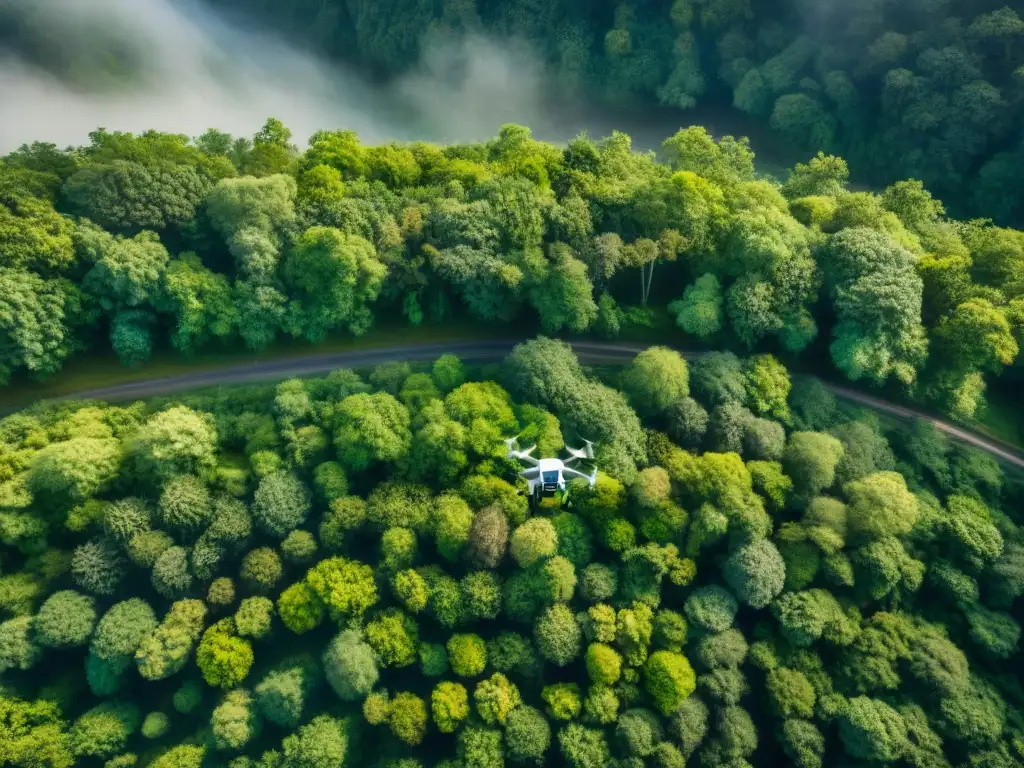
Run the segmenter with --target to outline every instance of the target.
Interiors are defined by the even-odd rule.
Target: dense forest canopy
[[[557,89],[617,103],[658,102],[685,110],[704,103],[730,103],[805,150],[832,152],[846,157],[859,176],[881,187],[905,178],[919,178],[960,215],[990,217],[1002,223],[1020,222],[1024,214],[1024,194],[1015,178],[1024,158],[1024,19],[1003,0],[854,0],[850,2],[816,2],[812,0],[640,0],[633,2],[558,0],[407,0],[385,3],[356,0],[317,0],[282,3],[263,0],[208,0],[213,7],[231,9],[289,31],[304,44],[383,74],[394,75],[414,66],[435,37],[483,33],[504,40],[515,36],[529,41],[545,64]]]
[[[951,444],[924,421],[898,430],[838,403],[816,379],[794,380],[772,355],[709,354],[691,364],[664,346],[647,349],[622,370],[587,371],[564,342],[540,338],[519,345],[502,364],[474,370],[450,355],[417,370],[403,363],[118,407],[92,402],[40,405],[0,421],[0,764],[14,768],[338,768],[509,768],[547,765],[571,768],[740,768],[757,765],[1011,768],[1024,762],[1024,709],[1019,644],[1024,572],[1023,485],[988,457]],[[575,481],[567,494],[530,503],[502,438],[515,434],[550,457],[585,433],[597,440],[597,482]]]
[[[1024,233],[983,220],[955,221],[919,181],[899,181],[877,193],[849,190],[846,161],[822,153],[792,169],[784,183],[757,175],[748,142],[727,136],[716,142],[702,128],[689,127],[664,141],[661,161],[632,149],[629,136],[620,133],[598,140],[581,135],[562,148],[537,141],[525,127],[510,125],[485,144],[438,146],[425,143],[365,145],[350,130],[320,131],[299,151],[284,124],[273,118],[251,139],[212,130],[193,140],[174,134],[95,131],[88,146],[63,150],[41,142],[23,147],[0,160],[0,378],[52,375],[75,352],[111,346],[126,365],[143,365],[164,340],[185,354],[226,344],[261,349],[283,336],[319,342],[332,333],[364,334],[382,312],[416,325],[466,315],[489,323],[536,322],[545,333],[593,333],[614,338],[625,325],[654,323],[654,307],[669,307],[681,343],[729,344],[831,360],[837,370],[855,382],[900,382],[911,396],[962,419],[978,415],[987,381],[1016,360],[1024,322]]]

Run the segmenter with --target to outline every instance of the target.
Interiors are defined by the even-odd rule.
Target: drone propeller
[[[594,457],[593,442],[582,438],[584,444],[583,448],[578,449],[566,446],[566,451],[576,459],[583,459],[592,460]]]

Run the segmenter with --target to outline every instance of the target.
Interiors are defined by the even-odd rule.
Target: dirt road
[[[510,340],[390,347],[237,365],[214,371],[136,382],[99,389],[81,391],[58,399],[92,399],[115,401],[139,399],[208,387],[322,374],[340,368],[361,368],[392,361],[422,362],[432,360],[443,354],[454,354],[467,361],[498,361],[505,357],[519,340]],[[926,412],[877,398],[854,389],[825,382],[826,386],[839,397],[904,420],[918,418],[926,420],[955,440],[974,446],[1011,465],[1024,469],[1024,454],[1013,446],[934,417]],[[588,364],[608,364],[626,362],[643,349],[643,345],[618,344],[613,342],[573,342],[573,347],[581,361]],[[687,357],[697,356],[699,352],[680,350]]]

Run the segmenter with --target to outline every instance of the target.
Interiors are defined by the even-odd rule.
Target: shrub
[[[62,590],[54,593],[44,602],[33,619],[33,629],[38,643],[44,647],[63,648],[85,645],[89,640],[97,619],[94,600],[71,590]]]

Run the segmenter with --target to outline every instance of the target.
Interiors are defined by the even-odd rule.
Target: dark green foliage
[[[90,652],[100,659],[111,660],[132,657],[144,638],[156,629],[158,622],[151,606],[140,598],[132,598],[114,605],[106,611],[97,624],[90,646]]]
[[[313,657],[299,656],[284,661],[264,676],[254,688],[256,705],[263,717],[280,726],[293,729],[301,722],[306,703],[320,682],[318,665]]]
[[[690,620],[706,630],[715,632],[727,629],[732,623],[738,608],[735,598],[724,588],[716,586],[697,588],[686,601],[684,607],[687,616]]]
[[[252,510],[255,523],[265,532],[277,538],[284,538],[288,533],[302,525],[308,515],[310,507],[309,493],[304,484],[292,474],[277,473],[263,478],[255,493]]]
[[[356,700],[368,693],[376,682],[379,675],[376,662],[372,650],[363,640],[359,633],[352,630],[346,630],[338,635],[328,647],[324,655],[323,663],[325,675],[329,684],[342,699],[347,701]]]
[[[157,508],[157,518],[164,527],[187,534],[195,531],[208,522],[212,514],[211,500],[206,485],[198,478],[191,475],[181,475],[171,479],[164,485]]]
[[[11,679],[0,705],[0,752],[12,766],[81,764],[192,766],[211,759],[234,768],[337,765],[355,760],[412,768],[428,761],[484,768],[561,762],[581,768],[761,765],[763,758],[819,768],[833,760],[930,766],[1015,764],[1019,701],[1014,665],[1019,655],[1017,486],[999,470],[917,429],[889,445],[866,415],[839,424],[788,398],[788,374],[771,358],[723,358],[708,372],[693,364],[694,392],[716,398],[716,437],[727,413],[741,414],[744,453],[689,453],[661,433],[672,407],[652,407],[642,440],[648,456],[604,463],[594,487],[578,482],[565,500],[527,501],[502,455],[501,434],[527,422],[531,438],[559,450],[562,426],[552,412],[512,401],[495,383],[462,382],[441,399],[416,400],[411,390],[439,393],[424,375],[391,368],[373,377],[411,404],[416,419],[447,418],[463,430],[465,466],[453,475],[415,485],[404,460],[351,473],[319,456],[303,464],[288,447],[301,429],[335,430],[340,397],[366,390],[349,375],[195,398],[147,418],[145,407],[53,406],[3,420],[0,533],[13,542],[0,583],[0,667]],[[110,483],[72,506],[20,493],[16,479],[40,445],[71,433],[126,441],[130,455]],[[588,378],[560,344],[541,341],[518,350],[508,368],[519,390],[543,393],[549,376],[570,375],[559,397]],[[245,450],[254,470],[235,484],[222,475]],[[39,703],[12,698],[31,677]],[[631,398],[655,397],[632,371]],[[760,200],[769,188],[756,186],[744,192]],[[62,589],[72,582],[94,597]],[[376,426],[357,439],[377,440]]]
[[[537,709],[527,706],[521,706],[513,711],[507,718],[505,725],[505,746],[507,756],[515,763],[531,765],[543,763],[545,755],[551,744],[551,728],[544,716]]]
[[[72,726],[70,733],[71,749],[75,755],[82,758],[93,757],[103,759],[111,757],[124,749],[130,735],[139,728],[141,719],[138,709],[133,703],[111,702],[98,705],[81,715]]]
[[[113,594],[126,575],[127,567],[126,560],[113,542],[106,538],[95,538],[77,547],[72,554],[71,575],[76,585],[87,592],[104,596]]]
[[[93,630],[97,617],[93,599],[70,590],[53,593],[42,605],[33,620],[33,627],[37,641],[43,646],[57,648],[79,646],[88,642]]]

